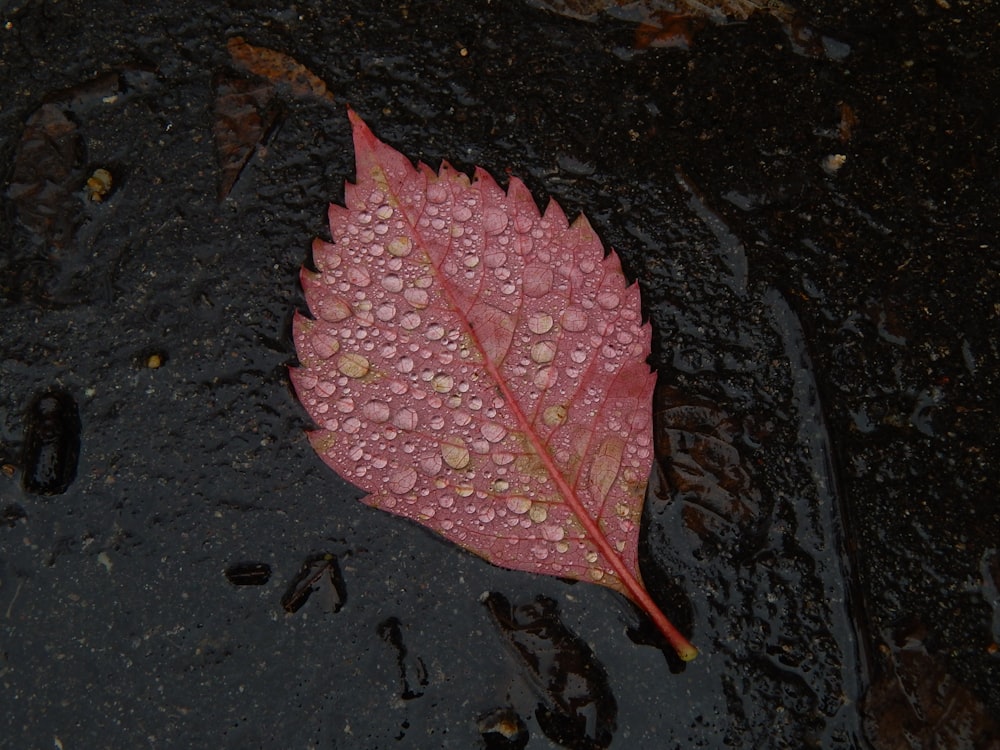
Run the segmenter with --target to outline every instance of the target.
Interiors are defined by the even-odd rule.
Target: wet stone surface
[[[990,53],[999,13],[990,3],[813,3],[806,24],[847,55],[810,54],[774,14],[703,26],[688,49],[638,48],[636,21],[595,8],[584,21],[521,2],[178,4],[149,8],[100,2],[10,3],[0,13],[0,384],[0,690],[0,735],[26,747],[93,747],[145,738],[150,746],[377,748],[573,746],[536,712],[538,696],[479,597],[496,591],[516,606],[544,597],[558,604],[559,620],[599,662],[618,712],[603,741],[612,748],[712,747],[977,748],[994,741],[1000,702],[998,352],[997,75]],[[404,521],[356,502],[361,493],[324,467],[306,440],[307,417],[291,392],[292,310],[305,308],[297,273],[354,170],[346,101],[391,145],[415,159],[520,176],[539,203],[554,195],[571,218],[580,210],[641,287],[660,383],[654,419],[657,459],[643,519],[642,572],[657,601],[690,632],[702,655],[686,667],[660,655],[632,608],[610,590],[494,568]],[[80,456],[60,495],[31,491],[38,437],[75,434],[32,403],[52,387],[75,402]],[[533,365],[547,358],[546,327],[562,311],[540,310],[527,324]],[[272,54],[273,71],[232,56],[233,38]],[[272,571],[236,587],[223,572],[244,560]],[[282,603],[295,582],[321,589],[290,614]],[[349,418],[404,419],[376,404],[354,404]],[[341,377],[352,378],[366,363],[330,352]],[[440,460],[463,465],[462,446],[452,443]],[[241,112],[258,117],[225,125],[219,118]],[[385,295],[417,295],[416,283]]]

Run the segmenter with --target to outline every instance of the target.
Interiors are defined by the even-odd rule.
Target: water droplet
[[[540,530],[543,538],[551,542],[560,542],[565,537],[565,530],[560,526],[550,524],[542,526]]]
[[[499,269],[505,267],[507,260],[507,254],[498,249],[492,248],[487,250],[484,259],[485,265],[492,269]]]
[[[351,308],[348,302],[338,297],[320,302],[319,312],[320,318],[329,322],[338,322],[350,317],[353,313]]]
[[[400,328],[411,331],[417,329],[421,324],[421,319],[418,313],[411,311],[403,315],[400,321]]]
[[[554,427],[560,426],[566,422],[568,412],[566,407],[560,403],[546,408],[543,413],[543,421],[547,426]]]
[[[456,485],[455,490],[457,495],[463,498],[470,497],[474,492],[474,487],[470,484],[465,483]]]
[[[444,203],[448,198],[449,191],[445,185],[440,182],[434,182],[436,183],[429,184],[426,189],[426,195],[429,202],[434,203]]]
[[[403,374],[407,374],[413,371],[414,367],[414,361],[409,357],[402,357],[397,363],[397,370]]]
[[[548,511],[546,505],[542,503],[533,503],[529,511],[529,516],[531,520],[537,523],[543,523],[547,518]]]
[[[570,308],[563,312],[560,318],[560,323],[565,330],[572,332],[581,332],[587,329],[588,317],[586,312],[577,308]]]
[[[391,218],[394,212],[392,206],[385,204],[376,209],[375,216],[383,220],[387,220]]]
[[[429,304],[429,294],[423,289],[412,287],[405,290],[403,294],[404,299],[412,305],[416,309],[425,309]]]
[[[387,274],[382,278],[381,283],[382,287],[387,291],[397,293],[403,289],[404,283],[401,277],[395,274]]]
[[[312,337],[311,342],[315,353],[320,357],[324,359],[328,359],[339,350],[340,346],[339,341],[331,335],[324,333],[317,333]]]
[[[554,276],[551,268],[537,265],[529,265],[524,269],[523,276],[523,288],[525,296],[536,298],[541,297],[547,294],[551,291]]]
[[[535,343],[531,348],[530,353],[531,359],[538,364],[545,364],[550,362],[556,357],[556,343],[550,340],[546,340]]]
[[[570,357],[573,362],[579,364],[583,364],[587,359],[587,351],[581,348],[578,348],[571,353]]]
[[[348,352],[341,355],[338,361],[337,368],[343,375],[353,378],[361,378],[368,374],[370,367],[370,363],[368,359],[362,355],[352,352]]]
[[[520,515],[527,513],[532,508],[532,503],[530,499],[522,496],[513,496],[507,499],[506,504],[507,508],[513,513]]]
[[[456,220],[463,222],[468,221],[472,216],[472,212],[468,206],[462,205],[456,207],[453,212],[453,215]]]
[[[614,346],[610,345],[606,345],[601,348],[601,353],[605,358],[612,359],[616,357],[618,353]]]
[[[433,377],[431,384],[434,391],[438,393],[447,393],[453,388],[454,380],[452,376],[444,373],[439,373]]]
[[[450,508],[454,505],[455,499],[450,495],[442,495],[439,500],[439,504],[442,508],[446,509]]]
[[[371,281],[371,276],[368,269],[360,265],[353,265],[347,271],[347,277],[348,281],[357,286],[362,287],[366,287],[370,285]]]
[[[511,463],[516,459],[513,453],[498,451],[491,454],[491,458],[494,464],[498,466],[504,466]]]
[[[390,241],[386,249],[392,255],[396,257],[404,257],[409,255],[412,250],[412,241],[407,237],[403,236],[401,237],[397,237]]]
[[[441,324],[433,323],[428,326],[426,334],[428,339],[434,341],[442,339],[445,334],[445,329]]]
[[[503,232],[508,223],[508,216],[503,212],[496,209],[488,209],[484,211],[483,220],[483,228],[486,233],[492,235],[497,235]]]
[[[471,423],[473,417],[467,411],[459,410],[453,413],[453,420],[456,426],[463,427]]]
[[[434,415],[431,419],[429,424],[432,430],[439,430],[443,429],[445,422],[443,415]]]
[[[471,456],[469,451],[460,437],[449,437],[440,444],[442,456],[444,460],[451,468],[459,470],[468,467],[471,461]]]
[[[364,405],[362,411],[363,415],[368,419],[374,422],[381,423],[388,421],[391,412],[389,404],[383,401],[373,400]]]
[[[396,306],[390,303],[384,303],[378,307],[375,314],[378,319],[384,322],[392,320],[396,313]]]
[[[355,417],[351,417],[343,422],[343,431],[349,434],[355,434],[361,429],[361,421]]]
[[[481,398],[477,396],[473,396],[468,403],[469,408],[475,411],[477,411],[481,409],[483,405],[483,402]]]
[[[409,407],[403,407],[393,415],[392,422],[398,429],[412,431],[417,427],[418,421],[418,415],[416,411]]]
[[[617,293],[609,291],[598,293],[597,300],[598,304],[605,310],[612,310],[618,307],[621,302],[620,297]]]
[[[556,550],[561,553],[565,553],[569,551],[569,544],[563,541],[561,541],[556,544]]]
[[[541,389],[548,389],[554,386],[558,379],[558,369],[554,367],[545,366],[547,367],[540,367],[535,374],[533,380],[534,385]]]
[[[499,424],[492,422],[487,422],[482,425],[480,429],[481,434],[490,442],[493,443],[499,442],[505,438],[507,434],[506,428]]]
[[[503,479],[498,479],[493,482],[491,486],[491,490],[496,493],[502,493],[507,491],[510,487],[509,482]]]
[[[545,560],[548,555],[548,551],[546,547],[537,546],[532,548],[532,552],[535,558],[539,560]]]
[[[437,454],[430,454],[420,459],[419,463],[420,469],[426,476],[434,476],[438,474],[442,467],[442,457]]]
[[[342,413],[351,413],[354,409],[354,402],[352,398],[346,397],[342,397],[335,402],[335,405],[338,411]]]
[[[530,315],[528,322],[528,327],[531,332],[537,334],[544,334],[551,330],[554,324],[553,316],[547,313],[541,313],[537,312]]]
[[[585,558],[588,563],[593,564],[597,562],[598,556],[597,552],[591,550],[585,554]]]
[[[478,517],[479,521],[485,524],[492,522],[496,516],[495,510],[491,507],[487,507],[482,511]]]

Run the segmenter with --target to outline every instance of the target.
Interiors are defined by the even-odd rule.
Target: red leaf
[[[646,364],[651,330],[642,324],[638,286],[627,286],[616,253],[607,254],[584,216],[570,225],[554,200],[541,216],[525,184],[513,177],[506,193],[480,168],[472,181],[445,163],[437,173],[423,163],[414,168],[407,158],[376,138],[352,110],[358,181],[346,187],[346,207],[330,206],[332,242],[314,241],[315,272],[303,268],[301,279],[313,319],[296,315],[293,334],[301,366],[290,373],[299,397],[319,429],[309,434],[316,452],[339,474],[369,493],[363,502],[416,521],[495,564],[514,569],[600,583],[626,595],[645,609],[684,659],[697,653],[654,604],[639,579],[637,548],[644,491],[653,456],[651,400],[655,378]]]

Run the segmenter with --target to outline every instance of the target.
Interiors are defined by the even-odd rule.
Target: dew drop
[[[392,418],[392,422],[398,429],[412,431],[417,427],[418,421],[418,415],[416,411],[409,407],[403,407],[396,412]]]
[[[428,476],[434,476],[438,474],[442,467],[442,457],[437,454],[430,454],[420,459],[419,464],[421,471]]]
[[[412,305],[416,309],[425,309],[429,304],[429,295],[425,290],[412,287],[405,290],[403,294],[404,299]]]
[[[411,311],[404,314],[400,320],[400,327],[406,330],[411,331],[417,329],[421,324],[421,319],[419,314],[413,311]]]
[[[335,405],[338,411],[342,413],[349,413],[353,412],[355,404],[352,398],[346,397],[342,397],[336,401]]]
[[[589,572],[591,578],[595,581],[601,581],[605,575],[604,571],[598,568],[592,568]]]
[[[464,498],[472,496],[474,492],[474,487],[470,484],[465,483],[456,485],[455,490],[456,494],[460,497]]]
[[[402,278],[395,274],[387,274],[382,278],[381,283],[382,287],[387,291],[394,293],[398,293],[403,289],[404,283]]]
[[[445,334],[445,329],[441,324],[433,323],[428,326],[426,335],[429,340],[436,341],[442,339]]]
[[[350,306],[348,302],[340,298],[335,298],[325,301],[320,305],[319,314],[321,319],[330,322],[339,322],[349,317],[353,314]]]
[[[402,357],[397,363],[397,370],[403,374],[407,374],[413,371],[414,367],[414,361],[409,357]]]
[[[565,533],[564,529],[560,526],[550,524],[542,526],[540,530],[543,538],[551,542],[560,542],[564,539]]]
[[[560,318],[560,323],[565,330],[572,332],[581,332],[587,329],[588,321],[588,317],[586,312],[577,308],[570,308],[563,312]]]
[[[547,518],[548,509],[543,503],[533,503],[529,511],[529,516],[531,520],[537,523],[543,523]]]
[[[543,421],[547,426],[554,427],[560,426],[566,422],[568,412],[564,405],[558,404],[546,408],[543,413]]]
[[[507,260],[507,254],[496,248],[487,250],[484,258],[484,262],[487,267],[493,269],[499,269],[505,267]]]
[[[445,373],[439,373],[433,377],[431,384],[434,391],[438,393],[448,393],[453,388],[454,380],[452,376]]]
[[[530,353],[531,359],[538,364],[545,364],[551,362],[555,357],[557,348],[555,341],[547,340],[535,343],[531,348]]]
[[[343,431],[349,434],[355,434],[361,429],[361,421],[355,417],[350,417],[343,422]]]
[[[351,352],[346,352],[339,357],[337,367],[340,372],[347,377],[356,378],[361,378],[368,374],[370,367],[370,361],[363,355]]]
[[[527,513],[532,508],[532,503],[530,499],[522,496],[512,496],[507,499],[506,504],[507,508],[513,513],[520,515]]]
[[[459,470],[468,467],[471,461],[471,456],[469,451],[460,437],[450,437],[440,444],[441,450],[441,454],[444,460],[451,468]]]
[[[547,313],[540,313],[536,312],[531,314],[528,321],[528,327],[530,331],[536,334],[544,334],[551,330],[554,324],[553,316]]]
[[[506,428],[499,424],[492,422],[487,422],[482,425],[480,429],[481,434],[490,442],[493,443],[499,442],[505,438],[507,434]]]
[[[446,509],[451,508],[454,504],[455,499],[450,495],[442,495],[439,500],[439,504],[442,508]]]
[[[620,297],[617,293],[609,291],[598,293],[597,300],[598,304],[605,310],[613,310],[620,306],[621,301]]]
[[[498,466],[505,466],[511,463],[515,460],[514,454],[508,452],[498,451],[491,454],[491,458],[494,464]]]
[[[544,296],[550,292],[553,284],[553,272],[551,268],[535,265],[529,265],[524,269],[523,282],[523,288],[525,296],[536,298]]]
[[[482,511],[478,517],[478,520],[484,524],[492,522],[496,516],[495,510],[491,507],[487,507]]]
[[[483,228],[486,233],[492,235],[497,235],[503,232],[508,223],[508,216],[503,212],[496,209],[488,209],[484,211],[483,220]]]
[[[364,405],[362,412],[365,417],[373,422],[382,423],[387,422],[390,416],[390,407],[385,401],[373,400]]]
[[[375,314],[378,319],[384,322],[392,320],[396,313],[396,306],[390,303],[384,303],[377,308]]]
[[[355,265],[347,269],[347,278],[350,283],[360,287],[366,287],[370,285],[371,281],[371,275],[366,267],[359,265]]]
[[[548,389],[554,386],[558,378],[558,368],[547,366],[538,369],[533,378],[533,382],[539,389]]]
[[[328,359],[340,349],[340,342],[330,334],[320,333],[313,336],[311,341],[316,355],[324,359]]]
[[[409,255],[412,250],[412,243],[410,239],[404,236],[405,237],[397,237],[390,241],[386,249],[390,255],[397,257],[404,257]]]

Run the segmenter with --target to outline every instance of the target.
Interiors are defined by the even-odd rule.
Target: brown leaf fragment
[[[260,147],[265,144],[280,122],[281,107],[274,102],[274,86],[268,82],[251,81],[243,78],[217,77],[213,129],[221,175],[219,190],[220,200],[228,196],[247,164]]]
[[[83,143],[76,124],[61,107],[49,102],[36,109],[27,120],[14,161],[12,178],[7,194],[15,206],[20,220],[26,227],[56,247],[62,248],[70,244],[81,219],[81,202],[75,193],[84,183],[83,156]]]
[[[334,102],[334,97],[323,80],[294,58],[284,53],[272,49],[252,45],[239,35],[228,39],[227,49],[235,66],[243,70],[268,79],[273,83],[287,85],[296,96],[305,97],[313,97],[330,102]]]
[[[340,611],[347,598],[346,586],[336,556],[329,552],[308,556],[303,563],[297,576],[293,579],[281,600],[283,608],[290,614],[297,612],[315,592],[320,593],[323,609],[329,613],[334,614]]]
[[[886,660],[886,673],[871,686],[862,704],[866,736],[876,750],[901,750],[913,748],[1000,750],[1000,726],[984,704],[964,685],[948,672],[940,658],[929,653],[923,643],[924,629],[920,623],[910,623],[891,637],[881,651]]]

